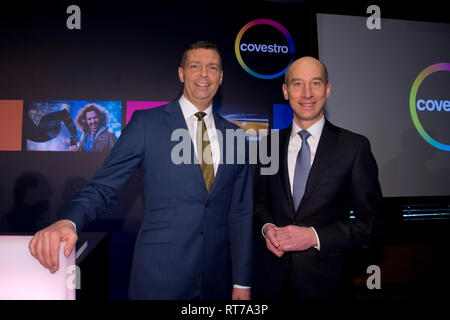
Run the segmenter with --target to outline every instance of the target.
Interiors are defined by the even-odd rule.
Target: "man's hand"
[[[233,288],[232,295],[232,300],[250,300],[251,298],[251,292],[250,288]]]
[[[284,253],[283,251],[279,250],[279,242],[277,239],[277,233],[275,230],[276,227],[270,224],[264,226],[264,230],[263,230],[265,237],[267,249],[273,253],[278,257],[281,257]]]
[[[289,225],[281,228],[275,227],[274,230],[276,233],[276,238],[279,244],[277,250],[286,252],[287,251],[301,251],[306,250],[318,244],[317,239],[315,233],[311,228],[295,226],[296,225]]]
[[[64,249],[65,256],[68,257],[75,247],[78,237],[72,224],[69,220],[59,220],[48,227],[43,229],[36,233],[32,240],[30,241],[29,248],[30,252],[42,265],[53,273],[59,269],[59,254],[61,242],[66,242]]]

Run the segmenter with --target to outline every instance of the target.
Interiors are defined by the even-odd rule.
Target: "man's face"
[[[96,111],[90,111],[86,113],[86,121],[91,132],[91,133],[95,133],[99,130],[99,126],[100,120],[98,115]]]
[[[303,129],[307,129],[315,123],[319,121],[323,115],[323,110],[326,99],[330,97],[330,83],[325,83],[324,74],[324,69],[318,60],[310,57],[306,57],[296,61],[291,65],[287,84],[283,84],[283,92],[285,99],[289,101],[294,113],[294,120],[297,125]]]
[[[183,93],[185,97],[199,109],[202,111],[210,105],[219,87],[222,82],[223,72],[220,65],[220,59],[218,53],[213,49],[193,49],[188,52],[186,61],[184,66],[178,68],[179,79],[184,85]]]

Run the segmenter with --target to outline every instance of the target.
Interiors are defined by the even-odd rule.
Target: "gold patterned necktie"
[[[197,143],[197,156],[206,186],[208,193],[209,193],[213,184],[214,180],[214,169],[211,150],[210,141],[208,136],[206,127],[204,117],[207,114],[203,112],[198,112],[194,115],[198,118],[197,129],[197,137],[196,135]]]

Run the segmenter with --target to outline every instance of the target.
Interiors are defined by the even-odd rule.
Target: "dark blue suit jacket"
[[[181,141],[171,141],[171,135],[174,130],[187,127],[178,100],[162,107],[135,112],[110,154],[92,180],[64,209],[62,217],[74,221],[79,229],[106,211],[109,205],[116,203],[137,168],[142,178],[145,194],[145,215],[137,237],[130,284],[130,299],[190,299],[199,283],[201,299],[231,299],[232,284],[250,286],[252,251],[252,181],[248,164],[227,164],[225,130],[239,128],[214,113],[216,129],[221,131],[224,137],[221,151],[223,162],[219,165],[211,192],[207,192],[199,164],[174,164],[171,158],[172,149]],[[196,156],[189,138],[192,158]]]

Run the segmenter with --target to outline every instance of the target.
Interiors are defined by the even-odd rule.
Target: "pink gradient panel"
[[[171,101],[127,101],[126,121],[126,125],[128,123],[132,115],[135,110],[140,110],[149,109],[164,105],[170,102]]]
[[[65,257],[63,253],[64,243],[61,244],[59,259],[59,269],[56,273],[52,274],[39,263],[29,252],[28,245],[33,236],[0,236],[0,300],[75,300],[75,272],[73,267],[75,264],[75,249],[69,257]]]

